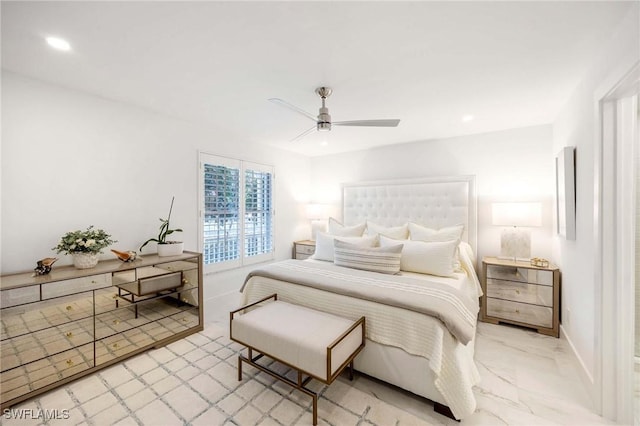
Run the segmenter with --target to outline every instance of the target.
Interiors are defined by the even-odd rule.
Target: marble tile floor
[[[207,324],[204,331],[158,349],[151,350],[125,362],[74,382],[12,408],[29,410],[33,413],[44,410],[57,410],[59,419],[15,419],[3,413],[0,422],[4,425],[78,425],[304,425],[311,424],[311,398],[247,366],[243,381],[237,381],[237,351],[241,347],[228,339],[228,329],[224,319],[219,318]],[[435,413],[430,402],[365,376],[357,375],[353,383],[342,377],[328,387],[312,382],[311,387],[322,392],[319,402],[319,425],[589,425],[612,424],[590,411],[591,402],[581,386],[566,341],[515,328],[479,323],[475,357],[483,380],[475,390],[479,407],[473,415],[458,423]]]

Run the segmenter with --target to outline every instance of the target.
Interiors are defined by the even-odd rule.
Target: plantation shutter
[[[200,153],[201,179],[201,197],[200,210],[201,248],[205,270],[214,271],[268,260],[274,258],[273,215],[273,190],[274,178],[273,167]]]
[[[209,158],[207,162],[203,162],[204,174],[204,211],[203,228],[204,232],[203,261],[205,265],[231,261],[234,264],[240,265],[240,239],[241,235],[240,220],[240,161],[221,158]]]
[[[246,263],[252,263],[264,260],[265,254],[270,255],[273,251],[273,206],[272,187],[273,173],[270,167],[263,166],[251,163],[244,163],[244,170],[245,183],[244,240],[245,257],[249,258]]]

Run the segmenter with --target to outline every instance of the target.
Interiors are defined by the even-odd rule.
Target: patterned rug
[[[23,424],[53,424],[126,425],[239,425],[310,425],[312,421],[311,398],[300,392],[245,364],[241,382],[237,377],[237,356],[242,347],[227,338],[228,331],[214,325],[207,325],[204,331],[161,348],[149,351],[12,408],[14,415],[3,413],[2,425]],[[313,381],[307,387],[320,394],[318,405],[318,425],[427,425],[449,423],[447,419],[434,413],[426,400],[420,403],[420,418],[376,397],[376,391],[365,392],[354,387],[345,374],[329,386]],[[283,374],[294,373],[280,364],[260,361]],[[47,418],[47,413],[56,413],[57,418]],[[23,418],[15,418],[21,413]]]

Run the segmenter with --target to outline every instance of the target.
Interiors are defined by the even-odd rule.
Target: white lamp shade
[[[312,203],[306,205],[306,215],[308,219],[314,220],[327,219],[328,217],[328,206],[324,204],[318,204]]]
[[[534,202],[512,202],[508,203],[492,203],[492,224],[498,226],[511,226],[534,227],[541,226],[541,204]]]

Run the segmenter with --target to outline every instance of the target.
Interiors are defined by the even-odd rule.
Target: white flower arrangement
[[[94,254],[101,253],[102,249],[116,242],[116,240],[112,240],[110,235],[101,229],[94,229],[93,225],[84,230],[71,231],[62,236],[60,241],[55,248],[51,248],[58,253],[72,254],[75,253],[87,253]]]

